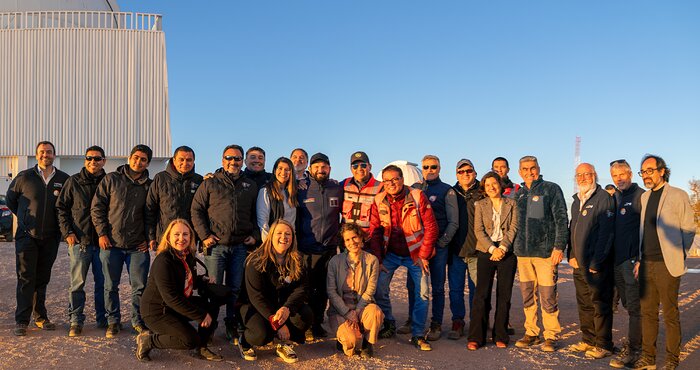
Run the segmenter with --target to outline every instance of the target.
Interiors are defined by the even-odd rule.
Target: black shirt
[[[644,228],[642,250],[643,259],[651,261],[663,261],[663,257],[656,228],[659,203],[664,187],[656,191],[652,190],[648,201],[644,221]]]

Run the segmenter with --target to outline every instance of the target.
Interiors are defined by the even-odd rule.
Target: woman
[[[475,202],[474,230],[477,240],[477,282],[476,291],[470,316],[470,326],[467,346],[469,350],[476,350],[485,343],[488,326],[494,275],[498,273],[496,293],[496,308],[492,336],[498,348],[506,348],[509,341],[509,336],[507,330],[513,283],[518,260],[511,249],[517,230],[517,214],[516,203],[513,199],[502,197],[503,185],[502,180],[496,172],[488,172],[482,179],[480,185],[487,197]]]
[[[169,224],[164,233],[151,268],[147,284],[141,299],[141,314],[147,326],[153,332],[145,331],[136,336],[137,348],[136,357],[142,361],[150,361],[149,353],[153,348],[166,349],[192,349],[193,356],[212,361],[221,361],[223,357],[210,351],[206,346],[216,327],[216,321],[220,305],[201,297],[192,295],[193,291],[211,281],[205,276],[196,276],[194,231],[185,219],[176,219]],[[191,320],[199,323],[197,330],[190,325]]]
[[[269,234],[260,247],[250,254],[246,261],[245,274],[245,294],[243,298],[244,303],[241,309],[241,316],[244,322],[245,330],[238,343],[241,355],[245,360],[252,361],[258,359],[253,346],[262,346],[277,338],[281,341],[276,345],[276,354],[288,363],[294,363],[299,359],[287,341],[304,343],[306,330],[310,327],[313,313],[306,303],[308,286],[307,272],[300,254],[297,250],[296,240],[293,227],[288,221],[280,219],[271,225]]]
[[[358,349],[356,344],[358,340],[362,340],[360,354],[362,358],[369,358],[373,356],[373,345],[377,340],[378,333],[383,322],[384,316],[381,310],[373,301],[379,274],[379,262],[375,256],[362,250],[365,237],[363,230],[357,224],[343,224],[339,232],[341,241],[345,248],[344,252],[333,257],[329,262],[327,280],[327,291],[330,303],[328,311],[329,323],[336,332],[338,341],[338,348],[343,350],[350,357]]]
[[[279,219],[284,219],[294,228],[298,203],[297,196],[297,183],[292,178],[294,168],[291,160],[284,157],[279,157],[275,162],[273,168],[273,179],[259,190],[256,207],[258,228],[260,228],[262,239],[265,240],[272,224]]]

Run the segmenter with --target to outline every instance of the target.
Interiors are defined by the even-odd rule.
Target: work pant
[[[267,318],[263,317],[251,304],[244,304],[241,308],[241,314],[245,328],[242,338],[242,345],[246,347],[251,346],[260,346],[265,345],[273,340],[276,334]],[[305,331],[310,328],[313,318],[313,313],[311,309],[308,305],[302,305],[298,311],[291,313],[285,324],[290,332],[290,340],[299,343],[305,343]]]
[[[681,339],[681,330],[678,306],[678,298],[680,283],[680,277],[674,277],[670,275],[664,261],[642,261],[639,274],[641,298],[642,334],[642,345],[643,355],[655,359],[656,355],[656,343],[658,334],[659,318],[659,303],[662,306],[666,340],[666,362],[679,363]]]
[[[613,286],[614,281],[613,276],[613,268],[610,263],[602,265],[597,273],[592,273],[585,268],[575,268],[573,272],[574,283],[576,291],[576,297],[582,336],[582,341],[590,345],[612,351],[613,347],[612,336],[613,313],[612,308]]]
[[[371,303],[358,312],[360,330],[365,333],[369,343],[373,344],[377,342],[378,333],[383,323],[384,315],[378,305]],[[342,315],[331,315],[329,318],[329,324],[332,330],[336,332],[337,339],[342,344],[351,343],[355,341],[354,337],[348,335],[346,331],[339,330],[340,327],[346,320]]]
[[[517,262],[519,274],[520,288],[523,299],[523,303],[525,318],[524,326],[526,335],[533,336],[539,336],[540,330],[537,324],[538,317],[537,310],[538,292],[541,306],[542,320],[544,328],[544,339],[556,340],[561,330],[559,319],[558,299],[557,290],[558,266],[553,266],[549,257],[519,257]]]
[[[15,313],[15,320],[17,324],[28,325],[33,312],[34,321],[42,321],[48,319],[45,303],[47,286],[50,282],[51,270],[56,258],[60,239],[58,235],[54,238],[40,239],[35,239],[25,232],[18,230],[15,241],[16,265],[17,284],[16,289],[16,297],[17,305]]]
[[[145,316],[143,318],[147,326],[153,333],[152,337],[153,347],[161,349],[193,349],[202,347],[206,347],[208,340],[216,329],[217,316],[219,311],[219,305],[208,301],[204,298],[197,296],[192,296],[187,298],[195,305],[205,310],[212,318],[212,323],[210,327],[205,328],[198,325],[196,330],[190,323],[190,319],[177,313],[171,309],[167,308],[162,314]]]

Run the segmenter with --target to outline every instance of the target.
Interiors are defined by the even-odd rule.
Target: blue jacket
[[[641,208],[641,195],[645,192],[636,183],[632,183],[630,187],[624,191],[616,193],[617,211],[615,221],[615,233],[614,242],[615,264],[616,266],[631,259],[639,260],[639,236]]]
[[[330,250],[335,250],[338,244],[338,234],[343,194],[343,189],[336,180],[330,179],[322,184],[310,177],[298,181],[298,191],[297,195],[299,204],[296,222],[296,227],[298,247],[301,252],[311,254],[321,254]]]
[[[518,231],[514,244],[514,253],[519,257],[540,257],[545,258],[550,257],[554,248],[564,251],[568,240],[568,218],[565,200],[561,189],[557,184],[543,180],[541,176],[534,181],[529,189],[523,183],[515,196],[518,209]]]
[[[570,257],[576,258],[579,267],[586,270],[591,269],[598,271],[610,265],[613,260],[611,251],[614,237],[615,219],[615,200],[599,184],[590,196],[580,208],[580,200],[577,194],[573,195],[574,200],[571,210],[571,216],[569,252]]]

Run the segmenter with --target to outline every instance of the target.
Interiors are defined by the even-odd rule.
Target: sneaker
[[[146,362],[151,360],[149,354],[152,348],[151,333],[146,331],[144,331],[137,335],[136,340],[137,347],[136,352],[136,356],[139,361]],[[116,324],[111,324],[110,327],[114,325],[116,326]],[[109,333],[109,327],[108,330]]]
[[[312,342],[316,339],[315,338],[313,334],[313,332],[310,328],[305,331],[305,342],[310,343],[308,342]]]
[[[324,338],[328,336],[328,334],[324,328],[319,324],[317,325],[313,325],[312,329],[312,333],[315,338]]]
[[[289,363],[294,363],[298,361],[298,358],[295,352],[291,346],[287,344],[278,344],[276,348],[276,353],[284,362]]]
[[[422,351],[431,351],[432,349],[431,345],[422,337],[419,337],[415,336],[410,339],[410,343],[414,345],[417,348]]]
[[[545,340],[542,346],[541,345],[541,350],[544,352],[555,352],[556,350],[556,341],[552,339],[545,339]]]
[[[526,334],[522,338],[517,341],[516,340],[515,346],[519,348],[526,348],[541,343],[541,339],[537,336],[530,336]]]
[[[583,341],[580,341],[568,347],[573,351],[576,352],[585,352],[595,348],[595,347]]]
[[[108,326],[108,322],[106,320],[96,321],[96,328],[101,329],[106,329]]]
[[[442,333],[441,328],[441,323],[431,322],[429,330],[428,330],[426,338],[430,341],[436,341],[440,339]]]
[[[383,326],[379,333],[379,337],[386,339],[391,338],[395,336],[397,331],[396,328],[395,323],[394,321],[384,320]]]
[[[132,334],[137,334],[137,335],[148,331],[148,329],[144,326],[146,325],[138,324],[132,327]]]
[[[223,360],[223,356],[220,355],[213,352],[206,347],[201,347],[193,350],[192,353],[194,357],[202,359],[209,361],[213,361],[217,362]]]
[[[655,359],[653,359],[647,356],[643,356],[636,361],[635,362],[632,367],[635,370],[655,370],[656,366]]]
[[[71,324],[68,335],[70,337],[74,337],[81,336],[82,332],[82,325],[78,324]]]
[[[452,327],[452,329],[448,332],[447,337],[447,338],[452,340],[456,340],[463,336],[464,334],[464,330],[465,324],[463,320],[453,320]]]
[[[594,348],[587,350],[584,355],[588,358],[596,359],[600,359],[611,356],[612,352],[609,350],[603,348],[597,347],[592,347]]]
[[[28,325],[26,324],[24,324],[18,323],[13,331],[13,334],[16,336],[26,336],[27,334],[27,329]]]
[[[35,321],[35,325],[39,328],[43,330],[51,331],[56,329],[56,325],[53,323],[48,319],[41,319],[43,320],[39,320]]]
[[[679,365],[677,362],[667,361],[664,366],[663,369],[664,370],[676,370]]]
[[[241,356],[244,360],[249,361],[254,361],[258,358],[257,357],[255,350],[251,347],[245,348],[243,345],[241,340],[239,338],[238,343],[238,348]]]
[[[496,341],[496,343],[495,343],[497,348],[501,348],[502,349],[507,348],[507,343],[502,341]]]
[[[471,351],[474,351],[478,349],[479,348],[479,344],[478,343],[474,341],[471,341],[467,343],[467,349]]]
[[[412,332],[412,322],[409,318],[408,320],[403,323],[405,324],[403,324],[394,331],[398,334],[411,334]]]
[[[106,338],[113,338],[117,336],[120,332],[121,329],[120,324],[109,324],[106,330],[106,335],[105,333]]]
[[[632,367],[634,363],[639,357],[638,351],[631,351],[627,345],[622,348],[622,349],[616,358],[611,359],[609,365],[614,368],[619,368]]]

